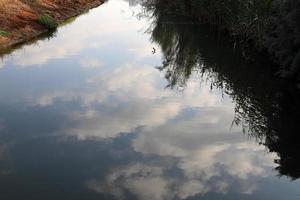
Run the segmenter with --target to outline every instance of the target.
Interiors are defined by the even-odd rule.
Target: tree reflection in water
[[[257,139],[257,141],[266,146],[270,151],[278,154],[279,159],[274,161],[278,164],[277,169],[280,175],[285,175],[295,179],[300,177],[299,135],[298,126],[300,123],[300,98],[299,91],[281,80],[275,77],[272,66],[260,58],[254,58],[255,62],[246,61],[242,55],[243,51],[237,47],[233,48],[231,43],[225,40],[227,38],[220,39],[218,35],[212,36],[213,33],[210,28],[199,24],[197,20],[192,19],[187,16],[177,15],[170,9],[159,1],[154,4],[144,3],[145,13],[142,15],[152,19],[153,23],[149,29],[152,35],[152,40],[160,45],[164,58],[164,63],[157,68],[165,73],[165,77],[168,81],[167,87],[172,88],[184,88],[186,83],[192,75],[196,74],[203,79],[210,79],[212,89],[219,89],[232,98],[236,104],[234,123],[244,127],[244,132]]]

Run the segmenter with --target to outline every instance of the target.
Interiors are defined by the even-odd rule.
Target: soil
[[[70,18],[85,12],[90,9],[98,6],[102,4],[105,0],[0,0],[0,51],[4,50],[16,45],[27,41],[34,38],[49,30],[44,26],[38,23],[38,18],[42,15],[48,15],[52,17],[58,24]]]

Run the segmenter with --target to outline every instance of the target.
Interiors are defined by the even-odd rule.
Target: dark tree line
[[[197,20],[199,23],[208,24],[213,31],[229,35],[232,40],[234,45],[238,44],[248,49],[251,48],[263,54],[268,56],[277,67],[278,74],[284,77],[288,77],[296,81],[300,81],[300,0],[246,0],[242,1],[238,0],[149,0],[144,3],[148,9],[160,9],[161,12],[166,12],[191,17]]]
[[[275,161],[278,165],[277,169],[280,175],[285,175],[295,179],[300,177],[300,153],[299,149],[300,141],[299,129],[300,119],[300,93],[295,87],[293,83],[288,83],[273,75],[273,68],[263,61],[265,59],[256,59],[255,63],[248,62],[244,59],[242,51],[238,46],[234,49],[231,42],[227,40],[217,40],[218,34],[212,35],[211,25],[199,25],[198,20],[183,14],[174,8],[174,4],[170,7],[166,6],[165,0],[157,0],[153,2],[144,4],[146,16],[152,18],[153,22],[149,30],[152,35],[152,40],[160,45],[164,56],[163,64],[157,68],[164,72],[170,88],[184,87],[192,74],[197,74],[201,77],[210,79],[212,89],[220,89],[232,98],[236,103],[234,123],[241,125],[245,127],[245,133],[255,138],[272,152],[276,152],[279,158]],[[182,7],[176,9],[190,9],[188,5],[182,4]]]

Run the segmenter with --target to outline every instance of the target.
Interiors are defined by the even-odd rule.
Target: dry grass
[[[45,31],[48,27],[40,23],[39,22],[40,16],[47,15],[53,18],[54,22],[60,22],[72,16],[80,14],[84,10],[97,6],[101,4],[102,0],[0,0],[0,30],[4,32],[10,34],[0,34],[0,49],[8,46],[19,41],[23,41],[41,32]]]

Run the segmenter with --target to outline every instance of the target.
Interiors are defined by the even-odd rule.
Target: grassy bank
[[[66,20],[71,17],[78,15],[90,9],[98,6],[102,4],[103,0],[81,0],[77,1],[67,0],[0,0],[0,51],[21,43],[25,42],[49,30],[54,29],[58,26],[58,24]]]
[[[279,66],[278,73],[281,76],[290,78],[299,81],[300,63],[300,1],[296,0],[247,0],[243,1],[235,0],[159,0],[149,0],[144,3],[146,8],[155,12],[163,12],[174,13],[197,18],[199,22],[210,25],[212,30],[220,33],[229,35],[232,39],[234,45],[238,43],[240,46],[253,48],[257,51],[267,54],[270,59]]]

